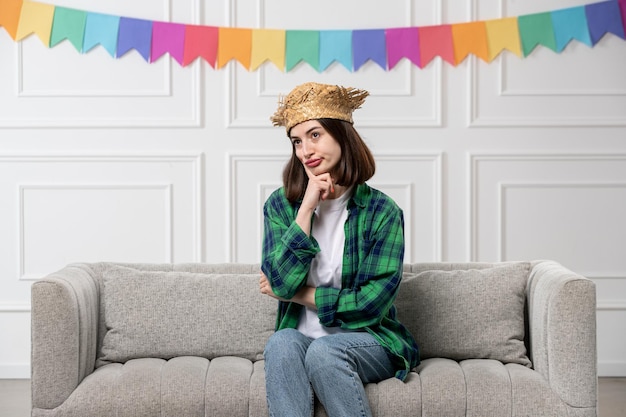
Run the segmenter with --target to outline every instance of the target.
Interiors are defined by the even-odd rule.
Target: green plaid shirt
[[[396,310],[393,304],[402,276],[404,249],[404,225],[402,211],[393,200],[381,192],[363,184],[357,186],[347,206],[348,216],[344,226],[345,238],[342,271],[342,288],[320,287],[316,289],[315,297],[320,323],[327,327],[338,326],[346,330],[366,331],[373,335],[389,353],[397,368],[396,377],[404,381],[410,370],[419,363],[418,347],[410,333],[396,318]],[[274,191],[264,205],[264,234],[262,258],[262,270],[269,280],[275,294],[283,299],[290,299],[305,285],[311,262],[320,249],[314,238],[306,235],[295,221],[300,203],[292,204],[286,199],[283,188]],[[296,328],[302,308],[299,304],[279,301],[276,329]]]

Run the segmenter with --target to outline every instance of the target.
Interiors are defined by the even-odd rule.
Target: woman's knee
[[[325,369],[335,369],[343,364],[349,363],[349,358],[346,354],[345,347],[337,344],[329,337],[321,337],[321,338],[314,340],[310,345],[306,353],[305,366],[308,372],[317,371]]]
[[[284,329],[278,331],[271,335],[266,344],[264,354],[266,360],[270,357],[278,357],[286,359],[295,358],[299,357],[303,358],[310,342],[304,335],[295,329]]]

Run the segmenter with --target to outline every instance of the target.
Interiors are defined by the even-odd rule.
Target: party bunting
[[[257,69],[264,61],[268,60],[276,65],[280,69],[284,68],[285,62],[285,31],[281,30],[261,29],[257,29],[252,31],[252,52],[250,69],[253,70]]]
[[[354,70],[357,70],[368,61],[371,60],[379,65],[381,68],[386,69],[386,51],[385,30],[355,30],[353,33],[353,62]]]
[[[86,17],[84,37],[82,51],[86,52],[92,49],[98,45],[100,45],[113,57],[115,57],[117,46],[117,38],[119,29],[120,17],[116,16],[89,12]]]
[[[488,20],[485,23],[486,33],[489,53],[488,62],[490,62],[503,51],[507,50],[519,57],[522,55],[521,46],[519,36],[518,18],[511,17],[511,18]]]
[[[87,13],[83,11],[61,7],[56,7],[54,13],[54,18],[51,32],[50,47],[54,46],[66,39],[76,48],[78,52],[82,52]]]
[[[120,18],[119,26],[116,57],[120,57],[134,48],[147,62],[150,62],[150,57],[152,38],[152,31],[153,21],[123,17]]]
[[[592,4],[585,6],[585,11],[590,35],[593,46],[607,33],[611,33],[623,39],[625,38],[626,10],[626,0],[621,0],[619,5],[614,1],[610,1]]]
[[[387,29],[385,34],[386,40],[387,57],[389,69],[393,69],[402,58],[407,58],[415,65],[419,67],[420,66],[419,45],[419,33],[418,28],[414,27],[408,28],[393,28]]]
[[[53,47],[66,40],[80,53],[86,53],[98,46],[103,47],[112,57],[119,58],[134,49],[148,63],[155,62],[167,54],[182,66],[188,66],[199,58],[218,70],[234,60],[251,72],[269,61],[281,71],[289,71],[299,65],[307,65],[319,72],[325,71],[335,62],[352,71],[357,71],[370,60],[384,70],[392,70],[403,59],[420,68],[426,67],[437,57],[455,67],[471,55],[489,63],[506,50],[521,58],[529,56],[535,49],[541,47],[560,53],[573,41],[593,48],[607,34],[626,40],[626,0],[612,0],[538,13],[480,21],[415,27],[323,30],[289,30],[266,28],[235,28],[155,21],[63,7],[29,0],[0,0],[0,25],[14,41],[20,41],[34,33],[46,47]]]
[[[183,64],[184,54],[184,49],[185,25],[165,22],[154,22],[152,28],[151,61],[154,61],[158,59],[167,52],[181,65]]]
[[[252,30],[243,28],[230,28],[220,27],[218,33],[218,50],[217,69],[222,68],[231,60],[237,60],[244,68],[249,69],[250,65],[252,45]]]
[[[589,46],[592,46],[584,7],[575,7],[567,9],[558,10],[551,13],[552,21],[555,37],[557,52],[561,52],[572,40],[576,40]]]
[[[320,32],[320,48],[319,71],[324,71],[334,62],[338,62],[351,72],[352,68],[352,31],[348,30],[325,30]]]
[[[36,34],[44,45],[49,47],[53,21],[55,6],[46,4],[29,1],[24,1],[21,8],[20,18],[16,36],[16,40],[21,40],[31,34]]]
[[[286,70],[289,71],[302,61],[305,61],[315,69],[319,71],[319,49],[320,43],[318,31],[298,30],[288,30],[286,33]]]
[[[551,13],[538,13],[518,17],[518,22],[521,40],[524,56],[528,56],[537,46],[542,45],[556,52],[557,51],[553,25],[551,15]]]
[[[185,40],[183,56],[183,65],[188,65],[200,57],[201,57],[215,69],[216,66],[218,43],[219,28],[212,26],[186,25],[185,32]]]
[[[17,35],[18,25],[19,24],[22,6],[22,0],[0,0],[0,26],[4,27],[5,29],[11,37],[11,38],[15,40]]]
[[[452,25],[441,25],[439,26],[428,26],[418,28],[420,49],[420,60],[422,68],[437,56],[452,65],[456,65],[452,36]]]
[[[458,63],[463,61],[469,54],[473,54],[487,62],[489,62],[489,56],[485,22],[473,22],[469,23],[452,25],[452,34],[454,45],[455,62]]]

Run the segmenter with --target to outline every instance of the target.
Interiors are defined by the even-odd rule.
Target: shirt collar
[[[352,197],[351,201],[356,205],[362,208],[366,207],[367,200],[371,192],[370,187],[365,183],[357,185]]]

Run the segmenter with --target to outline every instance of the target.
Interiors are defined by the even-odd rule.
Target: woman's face
[[[317,120],[309,120],[301,123],[293,127],[290,132],[290,138],[294,147],[295,155],[310,172],[314,175],[319,175],[325,173],[331,173],[338,165],[341,158],[341,148],[339,144],[322,126]]]

